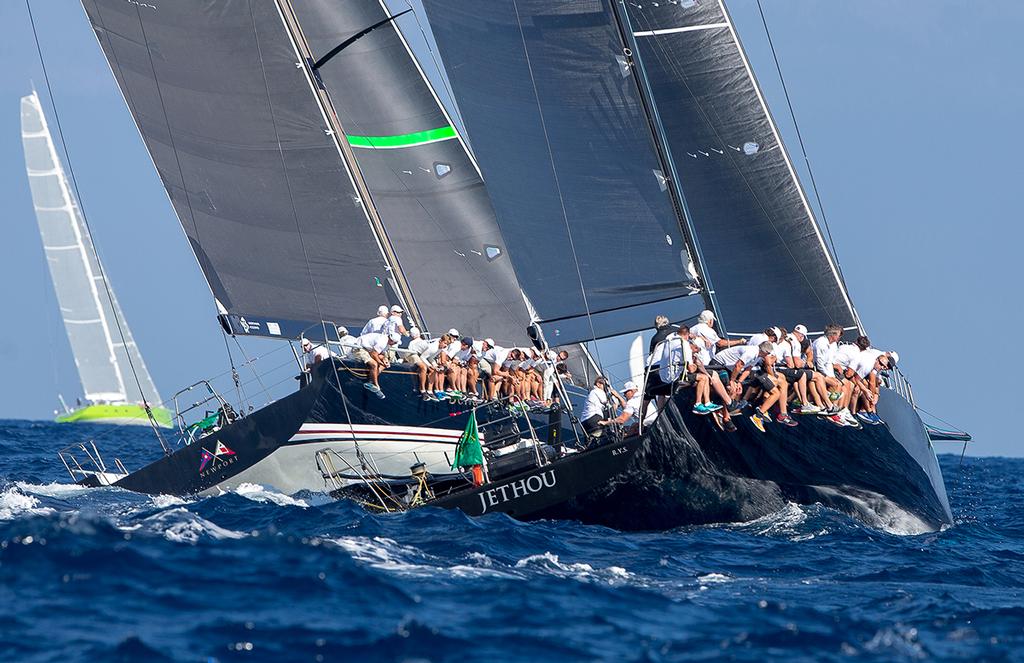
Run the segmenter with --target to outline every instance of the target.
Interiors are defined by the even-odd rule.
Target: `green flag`
[[[483,464],[483,457],[476,417],[474,409],[470,415],[467,425],[457,444],[452,465],[452,470]]]

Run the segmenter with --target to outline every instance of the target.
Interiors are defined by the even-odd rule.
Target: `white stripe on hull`
[[[356,444],[368,461],[372,461],[378,470],[385,475],[407,476],[411,465],[419,460],[425,463],[428,471],[434,474],[451,473],[450,462],[462,431],[453,430],[380,425],[305,424],[291,440],[293,444],[283,445],[261,461],[203,492],[205,495],[233,489],[244,482],[271,487],[286,494],[293,494],[302,490],[324,492],[334,487],[326,484],[316,462],[316,451],[331,450],[357,469],[361,466],[356,454]],[[351,473],[343,461],[334,458],[335,470],[347,474]]]

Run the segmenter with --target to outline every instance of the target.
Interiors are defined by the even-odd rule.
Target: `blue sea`
[[[148,497],[113,489],[86,489],[70,485],[56,450],[93,434],[109,460],[116,455],[131,469],[159,455],[148,430],[62,426],[38,422],[0,421],[0,660],[5,661],[550,661],[801,660],[818,661],[1024,660],[1024,459],[940,457],[957,523],[943,532],[916,535],[873,529],[829,509],[791,505],[755,522],[627,534],[571,522],[520,523],[498,514],[473,520],[456,512],[426,509],[399,515],[377,515],[318,494],[284,495],[256,485],[211,498]]]

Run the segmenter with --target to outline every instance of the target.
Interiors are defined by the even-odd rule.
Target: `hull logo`
[[[486,513],[489,508],[536,493],[540,492],[546,488],[553,488],[558,481],[554,470],[548,470],[538,475],[534,475],[489,489],[478,494],[481,502],[482,509],[481,514]]]
[[[201,449],[199,472],[200,476],[205,476],[221,465],[231,464],[237,460],[235,452],[222,443],[218,441],[213,452],[209,451],[205,446]]]

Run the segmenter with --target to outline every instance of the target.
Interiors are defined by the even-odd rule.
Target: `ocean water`
[[[459,513],[428,509],[384,517],[317,494],[287,496],[255,485],[205,500],[142,496],[116,490],[72,487],[55,453],[58,449],[95,432],[108,459],[116,455],[132,468],[157,455],[155,441],[146,430],[70,427],[37,422],[0,421],[0,661],[550,661],[799,660],[816,661],[1024,660],[1024,460],[940,457],[957,523],[943,532],[915,535],[874,530],[829,509],[793,505],[755,522],[628,534],[571,522],[519,523],[500,514],[472,520]]]

